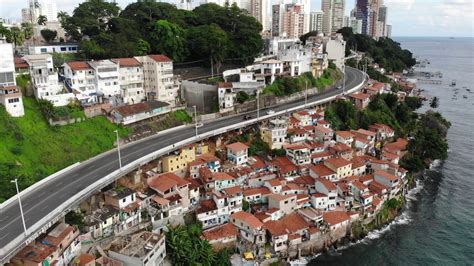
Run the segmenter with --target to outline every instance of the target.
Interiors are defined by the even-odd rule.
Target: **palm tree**
[[[21,28],[25,37],[26,40],[30,39],[33,35],[33,27],[31,23],[27,22],[23,22],[22,24],[21,22]]]
[[[40,25],[44,25],[42,26],[46,25],[47,19],[48,18],[44,15],[40,15],[37,20],[37,24]]]

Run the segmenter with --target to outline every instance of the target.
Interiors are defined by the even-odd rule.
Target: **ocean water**
[[[371,233],[368,237],[337,252],[319,255],[312,261],[310,265],[474,265],[474,38],[395,38],[404,48],[408,49],[421,59],[428,59],[431,63],[422,70],[443,72],[443,85],[418,84],[418,87],[424,89],[424,95],[430,98],[436,96],[441,100],[437,110],[452,123],[448,136],[449,148],[449,158],[433,167],[408,197],[408,203],[402,215],[384,229]],[[449,84],[455,79],[459,90],[456,101],[452,99],[454,93]],[[466,88],[472,89],[473,93],[469,93]]]

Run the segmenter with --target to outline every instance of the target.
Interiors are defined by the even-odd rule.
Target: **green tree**
[[[137,44],[137,55],[144,55],[148,54],[148,53],[151,49],[150,44],[146,41],[142,39],[138,39]]]
[[[49,43],[55,39],[57,35],[57,31],[52,30],[48,29],[44,29],[40,31],[41,35],[46,42]]]
[[[22,46],[25,41],[25,36],[23,31],[19,28],[15,26],[10,28],[10,34],[6,36],[7,40],[7,42],[13,43],[16,49],[17,46]]]
[[[250,97],[245,91],[239,91],[236,95],[237,102],[241,103],[241,104],[247,101]]]
[[[185,30],[178,25],[165,20],[158,20],[155,24],[154,30],[150,33],[152,41],[151,46],[154,52],[166,55],[170,57],[175,61],[183,61],[187,54],[187,48]]]
[[[214,62],[216,65],[217,71],[219,74],[220,67],[222,62],[227,54],[227,50],[230,44],[229,39],[225,31],[220,28],[217,24],[212,24],[210,25],[203,25],[196,27],[190,29],[188,35],[189,41],[188,39],[189,50],[194,52],[196,57],[201,58],[208,58],[212,61],[211,66]]]
[[[111,2],[103,0],[91,0],[80,3],[74,10],[70,22],[72,26],[77,28],[81,34],[86,35],[92,37],[96,36],[106,31],[108,27],[108,22],[119,14],[120,8],[115,2]],[[75,34],[75,32],[71,32],[71,36]]]
[[[46,25],[47,19],[48,18],[44,15],[40,15],[37,20],[37,24],[40,25],[44,25],[42,26]]]
[[[25,37],[26,40],[30,39],[33,35],[33,27],[31,23],[27,22],[23,22],[22,24],[21,22],[21,28]]]
[[[105,50],[93,40],[84,40],[80,42],[79,47],[81,57],[86,59],[90,58],[97,59],[101,59],[105,58]]]

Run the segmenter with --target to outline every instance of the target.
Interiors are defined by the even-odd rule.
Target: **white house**
[[[338,193],[336,185],[330,181],[326,179],[321,178],[317,178],[315,182],[315,187],[317,192],[324,194],[328,196],[328,210],[332,210],[336,208],[337,198]]]
[[[228,82],[220,82],[217,87],[218,93],[218,99],[219,109],[222,113],[223,112],[231,110],[234,105],[234,103],[236,95],[234,92],[233,88],[232,83]]]
[[[111,60],[119,65],[119,82],[121,94],[123,98],[124,103],[130,104],[134,104],[143,101],[146,97],[144,91],[143,85],[144,81],[142,64],[134,58],[116,58]]]
[[[14,117],[19,117],[24,115],[24,109],[22,99],[22,94],[20,90],[16,85],[15,72],[15,68],[12,45],[9,43],[0,43],[0,104],[3,104],[10,115]]]
[[[20,117],[24,115],[24,109],[22,99],[22,94],[20,90],[17,86],[8,86],[0,85],[0,104],[4,105],[6,109],[7,112],[13,117]]]
[[[119,96],[121,95],[120,91],[119,78],[119,65],[110,60],[106,59],[107,60],[90,61],[89,64],[94,70],[94,79],[97,91],[101,93],[106,97]]]
[[[63,67],[64,82],[67,87],[74,91],[78,100],[84,103],[92,103],[97,102],[97,90],[96,86],[94,69],[85,61],[70,61],[62,65]]]
[[[34,45],[29,46],[28,49],[30,55],[42,54],[61,53],[77,53],[78,49],[78,43],[53,43],[55,44]]]
[[[43,99],[51,101],[56,106],[62,106],[66,105],[75,99],[74,93],[67,93],[63,87],[58,81],[58,73],[54,68],[52,55],[48,54],[37,54],[35,55],[26,55],[23,59],[28,63],[35,96],[38,99]]]
[[[338,69],[342,70],[344,63],[345,53],[345,49],[346,43],[343,38],[342,34],[335,34],[328,37],[325,37],[324,41],[325,43],[325,52],[326,52],[328,56],[328,60],[333,60]]]
[[[236,142],[226,146],[227,148],[227,159],[231,162],[237,165],[241,165],[246,163],[248,159],[248,146],[240,142]]]
[[[269,121],[269,125],[261,127],[261,132],[262,140],[268,144],[271,149],[278,149],[282,148],[283,145],[287,136],[288,124],[287,120],[283,119],[274,119]]]

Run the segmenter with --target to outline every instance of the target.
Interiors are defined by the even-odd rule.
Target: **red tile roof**
[[[334,146],[330,147],[330,150],[334,151],[336,153],[345,153],[350,152],[352,151],[351,147],[343,143],[336,143]]]
[[[350,218],[348,214],[344,211],[329,211],[331,212],[327,212],[323,213],[323,219],[327,224],[332,225],[336,225],[349,220]]]
[[[219,88],[231,88],[233,87],[231,82],[219,82],[217,86]]]
[[[326,160],[324,161],[325,165],[326,163],[332,165],[337,168],[343,167],[349,165],[351,162],[343,158],[339,157],[334,157]]]
[[[336,135],[341,136],[343,138],[352,138],[354,137],[354,133],[353,135],[350,131],[336,131]]]
[[[282,174],[285,174],[293,171],[297,171],[297,169],[298,169],[294,163],[289,160],[286,156],[281,156],[283,157],[277,157],[271,162],[276,166],[277,166]]]
[[[381,176],[385,178],[386,179],[393,181],[393,180],[397,180],[398,178],[396,176],[381,170],[376,170],[378,171],[375,171],[374,175],[377,176]]]
[[[252,188],[244,189],[243,192],[244,196],[251,196],[260,194],[261,195],[267,195],[271,194],[271,191],[266,187],[261,187],[257,188]]]
[[[172,173],[166,173],[150,178],[149,178],[147,182],[149,187],[153,188],[155,190],[163,193],[173,187],[176,186],[180,187],[183,186],[190,184],[189,182],[182,178]]]
[[[230,217],[233,219],[235,219],[243,221],[248,224],[248,225],[254,229],[257,229],[263,226],[263,223],[253,215],[249,213],[242,211],[238,211],[240,212],[233,213]]]
[[[281,220],[282,223],[285,224],[289,232],[294,233],[309,228],[310,224],[298,213],[291,213],[291,214],[284,216]]]
[[[237,142],[230,144],[226,145],[227,148],[231,150],[236,152],[241,151],[247,150],[248,148],[248,146],[243,143],[239,142]]]
[[[141,64],[137,59],[133,58],[115,58],[110,60],[118,64],[119,64],[120,67],[128,67],[141,66]]]
[[[172,60],[168,57],[164,55],[148,55],[148,57],[149,57],[155,61],[158,62],[172,62]]]
[[[336,185],[329,180],[322,178],[317,178],[316,181],[322,183],[323,185],[324,186],[330,191],[336,190],[337,189]]]
[[[227,180],[231,180],[236,179],[227,173],[223,172],[215,172],[217,173],[213,173],[214,180],[218,180],[220,181]]]
[[[75,71],[80,70],[92,69],[92,67],[85,61],[71,61],[66,63],[71,69]]]
[[[280,236],[288,234],[288,232],[286,226],[280,221],[269,221],[265,223],[264,222],[263,228],[269,231],[272,236]]]
[[[218,240],[224,238],[237,237],[238,233],[238,231],[236,227],[231,223],[226,223],[221,226],[207,230],[202,232],[203,237],[207,240],[209,241],[214,240]]]
[[[320,177],[324,177],[332,175],[333,175],[337,174],[332,170],[324,165],[320,164],[316,165],[312,165],[310,168],[314,173]]]
[[[241,190],[240,186],[236,186],[228,188],[227,188],[222,191],[224,191],[226,195],[231,196],[238,195],[236,194],[242,193],[242,188]]]
[[[370,94],[362,93],[354,93],[349,96],[352,98],[358,99],[360,100],[364,100],[369,99],[371,95]]]

